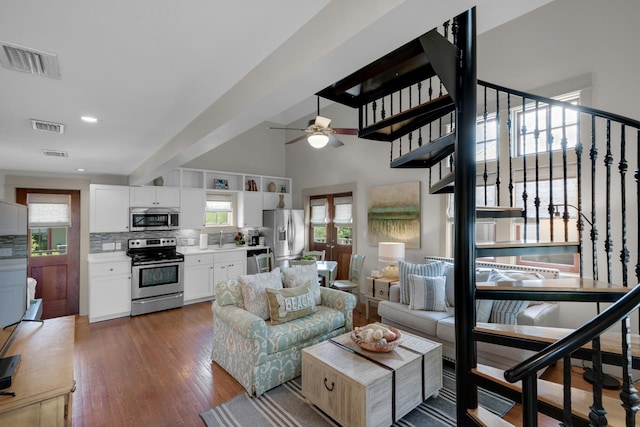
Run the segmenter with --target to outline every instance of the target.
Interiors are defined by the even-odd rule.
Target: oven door
[[[184,276],[184,262],[168,262],[166,263],[144,265],[136,265],[132,266],[132,300],[181,292],[184,290],[183,278]]]

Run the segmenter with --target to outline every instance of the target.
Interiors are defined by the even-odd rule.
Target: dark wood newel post
[[[475,320],[475,306],[474,302],[475,284],[475,218],[476,152],[476,112],[477,98],[476,89],[477,81],[476,62],[475,7],[458,17],[459,28],[457,43],[461,56],[458,68],[456,99],[456,128],[457,138],[455,144],[456,161],[455,170],[455,213],[454,242],[455,275],[456,369],[457,417],[458,425],[467,425],[467,414],[467,408],[477,408],[477,387],[470,385],[469,377],[471,368],[476,367],[476,342],[471,339]]]

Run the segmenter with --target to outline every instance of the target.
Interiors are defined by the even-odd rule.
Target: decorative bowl
[[[388,329],[396,334],[396,339],[385,343],[373,342],[369,342],[362,339],[358,337],[358,333],[365,328],[363,327],[357,327],[351,332],[350,336],[352,340],[356,344],[363,349],[374,352],[389,352],[393,350],[399,346],[402,341],[402,337],[400,331],[393,327],[385,325],[381,325]]]

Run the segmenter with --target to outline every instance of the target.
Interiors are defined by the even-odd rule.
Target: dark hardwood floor
[[[173,310],[89,324],[87,317],[76,316],[75,361],[75,378],[77,386],[72,399],[73,426],[203,426],[199,412],[226,401],[244,390],[232,377],[216,364],[210,362],[212,335],[211,302],[204,302]],[[374,307],[371,320],[367,321],[362,313],[354,312],[354,325],[361,325],[380,320]],[[504,418],[510,422],[520,425],[521,407],[517,405]],[[543,377],[552,380],[562,378],[561,366],[546,371]],[[541,415],[540,426],[557,426],[558,422]],[[575,372],[574,385],[582,381],[580,374]]]

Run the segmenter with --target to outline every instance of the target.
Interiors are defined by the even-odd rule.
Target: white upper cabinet
[[[180,206],[180,190],[177,188],[151,187],[130,187],[130,207],[171,207],[176,208]]]
[[[239,227],[262,227],[262,216],[263,204],[262,193],[249,191],[245,191],[239,199],[241,217],[239,220]]]
[[[90,232],[94,233],[99,232],[129,232],[129,186],[101,185],[92,184],[90,187]]]
[[[205,190],[186,188],[180,189],[180,229],[201,229],[205,227],[205,214],[206,194]]]

